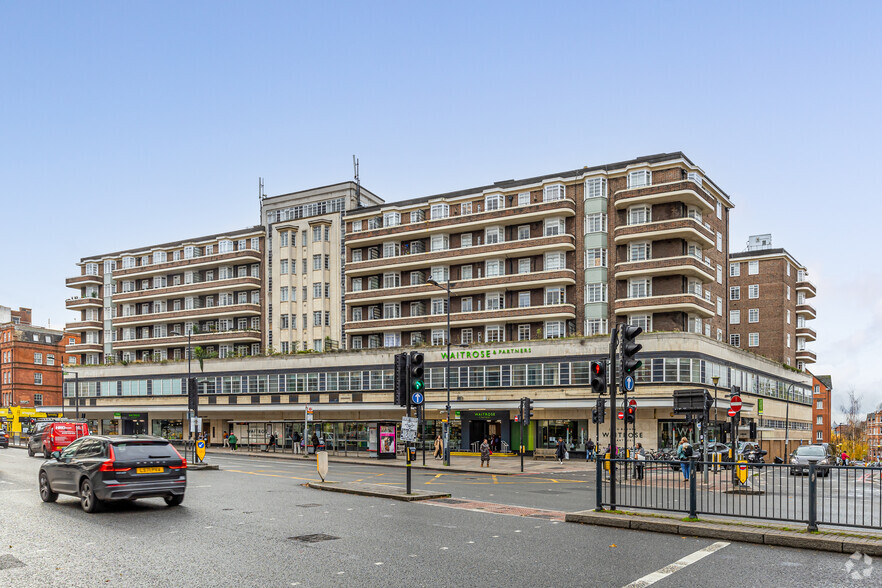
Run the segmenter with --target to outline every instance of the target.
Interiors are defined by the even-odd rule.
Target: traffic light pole
[[[406,494],[409,495],[412,493],[411,462],[411,449],[409,441],[405,441],[406,457]],[[407,376],[406,380],[407,382],[406,391],[407,389],[406,400],[406,414],[409,419],[411,416],[411,367],[410,355],[406,355]]]
[[[616,400],[616,356],[618,337],[618,327],[614,327],[612,331],[610,339],[610,354],[607,375],[609,379],[609,388],[611,412],[615,412]],[[610,460],[609,464],[610,468],[610,506],[611,510],[616,510],[616,465],[615,458],[617,453],[616,438],[616,415],[611,413],[610,436]]]
[[[522,397],[520,404],[520,413],[519,417],[520,433],[520,470],[523,474],[524,470],[524,454],[526,445],[524,441],[524,400]]]

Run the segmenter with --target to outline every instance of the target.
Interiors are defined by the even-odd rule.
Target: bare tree
[[[862,397],[856,394],[855,389],[851,388],[846,395],[842,405],[840,407],[840,411],[845,415],[846,421],[845,431],[843,431],[843,439],[854,443],[863,441],[863,415],[861,411]]]

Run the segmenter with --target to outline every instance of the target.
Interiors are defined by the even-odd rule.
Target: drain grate
[[[446,504],[466,504],[468,501],[461,500],[449,498],[440,498],[435,500],[435,502],[438,502]]]
[[[308,503],[304,504],[300,504],[296,505],[297,507],[306,508],[311,508],[318,507],[322,506],[320,504],[312,503]]]
[[[2,555],[0,558],[0,570],[4,570],[22,567],[25,567],[25,564],[13,556],[11,555]]]
[[[288,537],[289,540],[292,540],[307,543],[314,543],[333,540],[339,539],[339,537],[329,535],[325,534],[309,534],[298,536]]]

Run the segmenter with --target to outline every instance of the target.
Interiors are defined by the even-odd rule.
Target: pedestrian
[[[228,441],[231,449],[235,451],[237,449],[238,439],[234,433],[230,433],[228,437]]]
[[[292,438],[293,449],[295,454],[300,454],[301,444],[301,437],[299,431],[294,431]]]
[[[693,449],[686,437],[683,437],[677,448],[677,456],[681,463],[681,470],[684,477],[684,481],[688,481],[690,476],[691,463],[690,459],[693,454]]]
[[[642,481],[644,478],[644,471],[646,456],[646,452],[641,443],[637,443],[635,452],[637,481]]]
[[[223,433],[223,438],[222,447],[229,447],[228,433],[225,430]]]
[[[277,442],[275,432],[271,432],[270,437],[264,450],[264,452],[268,452],[271,446],[274,453],[276,450]]]
[[[319,449],[319,440],[318,435],[314,432],[311,438],[311,440],[313,448],[313,453],[317,453]]]
[[[589,461],[596,459],[595,449],[595,445],[593,439],[589,439],[586,444],[586,460]]]
[[[847,466],[849,458],[848,454],[844,451],[843,451],[840,456],[842,463],[842,465]]]
[[[561,465],[566,455],[566,448],[564,442],[562,438],[558,438],[558,441],[555,455],[558,460]]]
[[[489,469],[491,452],[490,446],[487,439],[485,438],[480,446],[481,462],[480,466],[484,468],[484,463]]]
[[[438,434],[434,442],[434,454],[433,452],[434,459],[443,459],[443,442],[440,434]]]

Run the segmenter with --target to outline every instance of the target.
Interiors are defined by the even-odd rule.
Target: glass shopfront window
[[[152,420],[152,434],[170,440],[183,440],[183,420]]]
[[[565,442],[568,451],[585,451],[585,445],[590,435],[587,420],[539,420],[538,425],[538,434],[536,448],[556,448],[558,438],[562,438]]]
[[[101,419],[101,434],[106,435],[119,435],[119,421],[115,419]]]
[[[100,421],[97,419],[87,419],[87,423],[88,429],[90,434],[99,434],[99,429]]]

